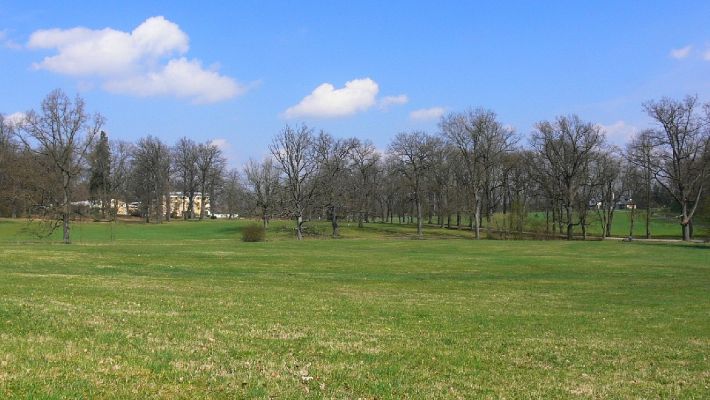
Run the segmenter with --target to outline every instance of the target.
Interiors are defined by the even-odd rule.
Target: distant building
[[[203,198],[200,192],[195,192],[193,199],[193,209],[191,214],[189,211],[189,196],[185,195],[181,192],[170,192],[170,203],[171,215],[175,218],[183,218],[186,214],[188,215],[192,214],[192,217],[198,217],[204,204],[205,212],[205,216],[211,216],[211,211],[209,197],[206,197],[203,203]]]
[[[172,218],[182,218],[186,215],[190,215],[189,208],[189,197],[180,192],[171,192],[169,201],[171,214]],[[121,200],[115,199],[111,199],[111,206],[117,209],[117,215],[122,215],[126,216],[140,213],[141,206],[141,202],[135,202],[127,203]],[[193,218],[199,217],[202,208],[204,203],[206,217],[212,215],[208,196],[203,202],[202,193],[196,192],[193,198],[193,209],[191,214]],[[94,208],[100,208],[102,203],[96,202],[91,205]],[[165,210],[166,203],[162,207]]]

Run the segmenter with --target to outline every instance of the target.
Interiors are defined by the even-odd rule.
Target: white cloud
[[[683,59],[689,56],[691,52],[692,48],[692,45],[688,45],[686,46],[681,48],[675,49],[671,49],[670,54],[671,57],[677,59]]]
[[[211,144],[215,146],[224,152],[229,151],[232,147],[228,140],[223,138],[219,138],[211,140]]]
[[[410,118],[413,120],[421,121],[437,119],[441,117],[444,114],[445,110],[443,107],[431,107],[433,108],[428,108],[415,110],[410,113]]]
[[[323,83],[313,90],[311,94],[302,99],[298,104],[287,109],[284,114],[287,118],[301,117],[306,116],[327,118],[332,117],[339,117],[351,115],[360,111],[364,111],[373,106],[376,102],[376,97],[379,91],[379,87],[377,83],[368,77],[361,79],[356,79],[346,82],[344,87],[337,89],[330,83]]]
[[[710,49],[708,49],[704,52],[703,56],[704,60],[709,61],[710,61]]]
[[[12,125],[16,125],[22,123],[26,116],[26,114],[22,112],[16,112],[5,116],[5,121],[8,122]]]
[[[606,134],[607,139],[610,143],[618,145],[622,145],[630,141],[631,139],[639,130],[638,128],[623,121],[620,120],[608,125],[599,124],[599,126]]]
[[[408,103],[409,99],[407,95],[402,94],[395,96],[386,96],[379,100],[379,108],[384,110],[388,109],[391,105],[402,105]]]
[[[109,28],[94,30],[82,27],[67,29],[52,29],[35,31],[30,37],[28,47],[32,49],[55,49],[57,54],[48,56],[33,65],[35,68],[77,77],[99,77],[103,82],[103,87],[113,92],[143,96],[166,95],[192,99],[195,103],[207,103],[229,99],[244,92],[245,88],[229,77],[221,75],[214,69],[204,69],[199,60],[188,60],[184,57],[169,59],[166,64],[163,59],[186,54],[189,48],[189,38],[178,25],[160,16],[148,18],[131,32],[126,32]]]
[[[2,30],[1,32],[0,30],[0,45],[3,47],[14,50],[18,50],[22,48],[22,46],[14,41],[12,39],[8,38],[7,32],[6,30]]]
[[[211,103],[229,99],[246,91],[245,87],[238,84],[230,78],[220,75],[216,71],[204,70],[199,60],[188,60],[184,58],[170,60],[167,65],[160,70],[142,75],[133,76],[123,79],[109,80],[104,85],[105,89],[112,92],[130,94],[141,96],[151,96],[168,95],[180,98],[192,98],[195,103]]]

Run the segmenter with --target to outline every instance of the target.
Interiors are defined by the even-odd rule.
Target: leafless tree
[[[707,174],[710,173],[710,103],[699,105],[697,97],[688,96],[681,101],[664,98],[658,101],[651,101],[644,104],[644,108],[648,115],[655,120],[659,127],[654,132],[652,141],[657,151],[657,158],[654,170],[656,180],[673,198],[681,208],[680,222],[683,240],[687,241],[692,238],[692,220],[697,208],[701,201]]]
[[[242,185],[241,177],[238,170],[234,169],[230,169],[225,175],[223,179],[223,184],[221,192],[221,210],[228,215],[228,218],[231,219],[238,214],[238,210],[242,207],[245,199],[243,194],[244,192]]]
[[[368,219],[371,200],[374,196],[375,187],[374,180],[377,175],[379,161],[381,157],[372,142],[354,139],[352,142],[352,148],[349,155],[352,171],[352,192],[353,208],[357,214],[358,227],[362,228],[364,223]]]
[[[548,175],[551,180],[555,182],[563,214],[559,216],[561,221],[566,225],[568,241],[572,239],[574,226],[585,224],[586,211],[590,199],[584,197],[589,195],[590,171],[591,161],[599,153],[604,142],[604,136],[599,127],[592,123],[583,121],[576,115],[558,117],[554,122],[544,121],[539,123],[531,138],[531,145],[540,157],[537,162],[541,163],[539,171]],[[583,214],[577,214],[577,222],[575,222],[575,208]]]
[[[303,224],[306,211],[312,204],[317,185],[315,181],[318,165],[314,152],[314,143],[313,130],[304,124],[296,129],[287,125],[273,140],[269,150],[277,161],[285,180],[284,184],[288,205],[288,212],[296,221],[296,235],[298,240],[303,240]]]
[[[350,174],[350,162],[349,158],[358,142],[353,139],[335,139],[329,134],[321,131],[315,139],[315,149],[314,154],[318,165],[317,186],[320,190],[318,194],[322,205],[327,210],[331,223],[333,237],[339,237],[339,224],[338,219],[343,212],[346,202],[347,187],[345,183],[348,179]]]
[[[517,139],[513,131],[502,124],[495,113],[489,110],[479,109],[474,109],[464,113],[452,113],[443,117],[440,123],[440,128],[445,139],[458,150],[466,175],[470,208],[473,212],[476,239],[480,239],[481,206],[485,201],[486,207],[486,216],[490,227],[490,217],[495,207],[493,192],[500,184],[500,179],[496,180],[496,169],[502,165],[503,156],[514,149]]]
[[[622,195],[625,191],[621,159],[609,151],[598,154],[595,158],[593,174],[596,180],[597,194],[594,198],[598,203],[597,209],[602,229],[602,239],[611,236],[611,231],[614,213]]]
[[[178,186],[181,189],[183,198],[187,196],[188,204],[188,210],[181,210],[184,219],[190,219],[194,217],[194,207],[195,193],[197,192],[199,180],[199,174],[197,165],[198,155],[198,146],[194,141],[186,137],[182,137],[172,149],[172,156],[173,170],[176,176]]]
[[[202,197],[202,203],[200,208],[199,219],[203,221],[205,214],[205,207],[208,201],[212,201],[211,196],[208,197],[208,192],[213,193],[213,189],[216,183],[216,178],[220,176],[226,162],[222,153],[221,149],[211,142],[207,142],[198,145],[196,153],[196,160],[195,164],[197,169],[199,186]]]
[[[169,202],[170,158],[170,148],[156,137],[148,136],[138,141],[133,155],[132,184],[136,195],[141,203],[143,216],[148,223],[152,216],[156,222],[161,223],[165,212],[164,205]]]
[[[441,145],[440,141],[435,137],[420,131],[413,131],[411,132],[403,132],[396,135],[389,147],[389,153],[398,161],[396,165],[400,173],[404,176],[412,195],[416,211],[417,221],[417,234],[420,238],[423,236],[422,203],[424,196],[423,190],[424,180],[428,170],[432,167],[433,157],[437,147]]]
[[[642,183],[644,196],[645,212],[645,222],[646,228],[645,235],[647,239],[651,237],[651,230],[650,226],[652,197],[651,194],[653,182],[655,174],[654,167],[656,164],[655,160],[656,158],[653,139],[654,135],[652,130],[644,130],[632,138],[631,142],[628,143],[626,150],[626,158],[630,164],[636,167],[638,171],[635,175]]]
[[[47,158],[53,170],[61,180],[62,194],[58,207],[63,229],[63,243],[70,243],[70,225],[72,192],[74,188],[76,179],[81,173],[87,150],[100,130],[104,122],[104,118],[99,114],[89,115],[85,108],[84,100],[77,95],[72,101],[63,91],[57,89],[49,93],[42,102],[40,111],[29,111],[20,126],[20,132],[19,136],[26,147],[32,151]]]
[[[271,158],[266,158],[261,162],[257,162],[251,159],[244,168],[244,174],[246,178],[246,182],[249,192],[253,198],[254,204],[258,209],[265,229],[268,228],[269,222],[274,211],[278,200],[279,178],[279,172]]]

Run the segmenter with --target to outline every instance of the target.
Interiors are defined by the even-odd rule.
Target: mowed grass
[[[291,240],[290,224],[274,223],[265,243],[240,242],[241,221],[172,222],[164,225],[117,224],[108,237],[105,224],[76,224],[72,246],[43,241],[27,242],[20,222],[4,220],[0,222],[0,398],[414,398],[707,398],[710,382],[710,247],[701,245],[607,242],[428,240],[411,240],[408,231],[370,226],[362,230],[343,224],[343,240]]]

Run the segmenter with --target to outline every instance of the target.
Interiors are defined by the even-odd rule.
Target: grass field
[[[31,239],[22,222],[0,220],[0,398],[381,398],[706,398],[710,388],[710,252],[708,245],[606,242],[434,240],[469,236],[456,231],[428,230],[428,240],[411,240],[410,228],[374,224],[362,230],[344,224],[342,240],[291,240],[290,224],[275,223],[263,243],[243,243],[239,239],[245,221],[172,222],[164,225],[76,223],[72,246]]]

